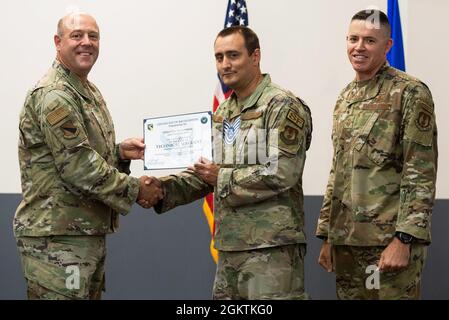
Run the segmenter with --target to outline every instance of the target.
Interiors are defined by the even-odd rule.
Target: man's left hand
[[[123,160],[134,160],[143,159],[145,147],[145,145],[143,142],[143,138],[128,138],[120,143],[119,147],[120,151],[120,158]]]
[[[387,246],[383,252],[382,252],[378,267],[381,272],[392,272],[400,270],[405,268],[408,266],[410,257],[410,244],[406,244],[402,243],[398,238],[394,238],[391,243]]]
[[[220,166],[216,164],[205,158],[201,157],[198,162],[194,163],[194,165],[187,168],[193,171],[198,175],[207,183],[213,186],[217,186],[218,175],[220,167]]]

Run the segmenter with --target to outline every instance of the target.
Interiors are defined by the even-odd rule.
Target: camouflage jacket
[[[16,236],[83,235],[95,235],[114,232],[118,226],[118,212],[128,212],[137,198],[139,187],[139,179],[129,176],[129,161],[119,161],[119,147],[115,143],[115,135],[112,120],[100,92],[92,83],[83,84],[77,76],[73,74],[56,60],[51,69],[28,94],[20,116],[19,160],[20,164],[23,198],[16,212],[14,220],[14,231]]]
[[[214,161],[220,164],[217,186],[215,190],[190,171],[162,178],[166,196],[155,208],[157,212],[164,212],[176,206],[188,203],[204,196],[214,190],[215,248],[224,251],[237,251],[305,242],[304,227],[302,176],[306,155],[310,143],[312,126],[310,112],[306,105],[291,93],[271,83],[270,75],[264,75],[264,79],[246,100],[238,102],[235,94],[220,105],[213,117],[214,153]]]
[[[433,103],[430,91],[424,83],[390,66],[386,63],[373,79],[358,82],[354,80],[343,90],[338,99],[334,110],[332,135],[334,154],[329,180],[317,227],[317,236],[328,238],[330,243],[337,245],[373,246],[386,245],[390,242],[396,231],[408,233],[425,243],[431,243],[430,229],[431,215],[434,202],[437,167],[437,133]]]

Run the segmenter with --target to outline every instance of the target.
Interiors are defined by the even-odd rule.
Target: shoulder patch
[[[298,140],[299,132],[298,130],[288,125],[287,125],[281,133],[280,137],[283,142],[287,145],[289,145],[298,144]]]
[[[242,115],[241,116],[241,120],[251,120],[256,119],[262,116],[262,112],[260,111],[253,111],[251,112],[247,112]]]
[[[48,114],[46,118],[50,125],[52,125],[52,126],[57,123],[66,118],[69,114],[69,112],[65,109],[63,107],[59,107],[57,108]]]
[[[433,107],[429,106],[426,102],[421,99],[420,99],[417,101],[421,104],[420,105],[423,109],[431,114],[433,113]]]
[[[61,125],[60,128],[62,130],[64,137],[65,138],[70,139],[74,138],[78,135],[79,131],[77,127],[75,126],[71,120],[68,120]]]
[[[428,112],[424,109],[422,109],[419,113],[417,119],[416,117],[415,123],[417,127],[420,131],[429,131],[432,127],[432,114]]]
[[[287,118],[300,128],[302,129],[304,125],[305,120],[299,115],[295,111],[291,110],[289,110],[287,114]]]

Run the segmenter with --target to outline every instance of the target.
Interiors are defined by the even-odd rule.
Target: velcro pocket
[[[363,127],[359,135],[355,138],[354,145],[354,149],[361,152],[363,147],[365,147],[365,151],[363,151],[369,159],[377,165],[381,166],[388,160],[393,158],[394,149],[397,142],[397,137],[399,133],[400,119],[400,114],[396,112],[390,111],[387,109],[377,109],[370,116]]]
[[[362,151],[361,150],[367,141],[370,133],[380,114],[378,112],[374,112],[368,119],[360,132],[360,133],[355,140],[354,145],[354,149],[358,151]]]

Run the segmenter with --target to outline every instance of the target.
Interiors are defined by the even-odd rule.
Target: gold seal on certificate
[[[185,168],[191,165],[201,157],[212,159],[212,112],[200,112],[194,113],[171,116],[144,119],[144,141],[146,145],[144,159],[144,170],[173,169]]]

